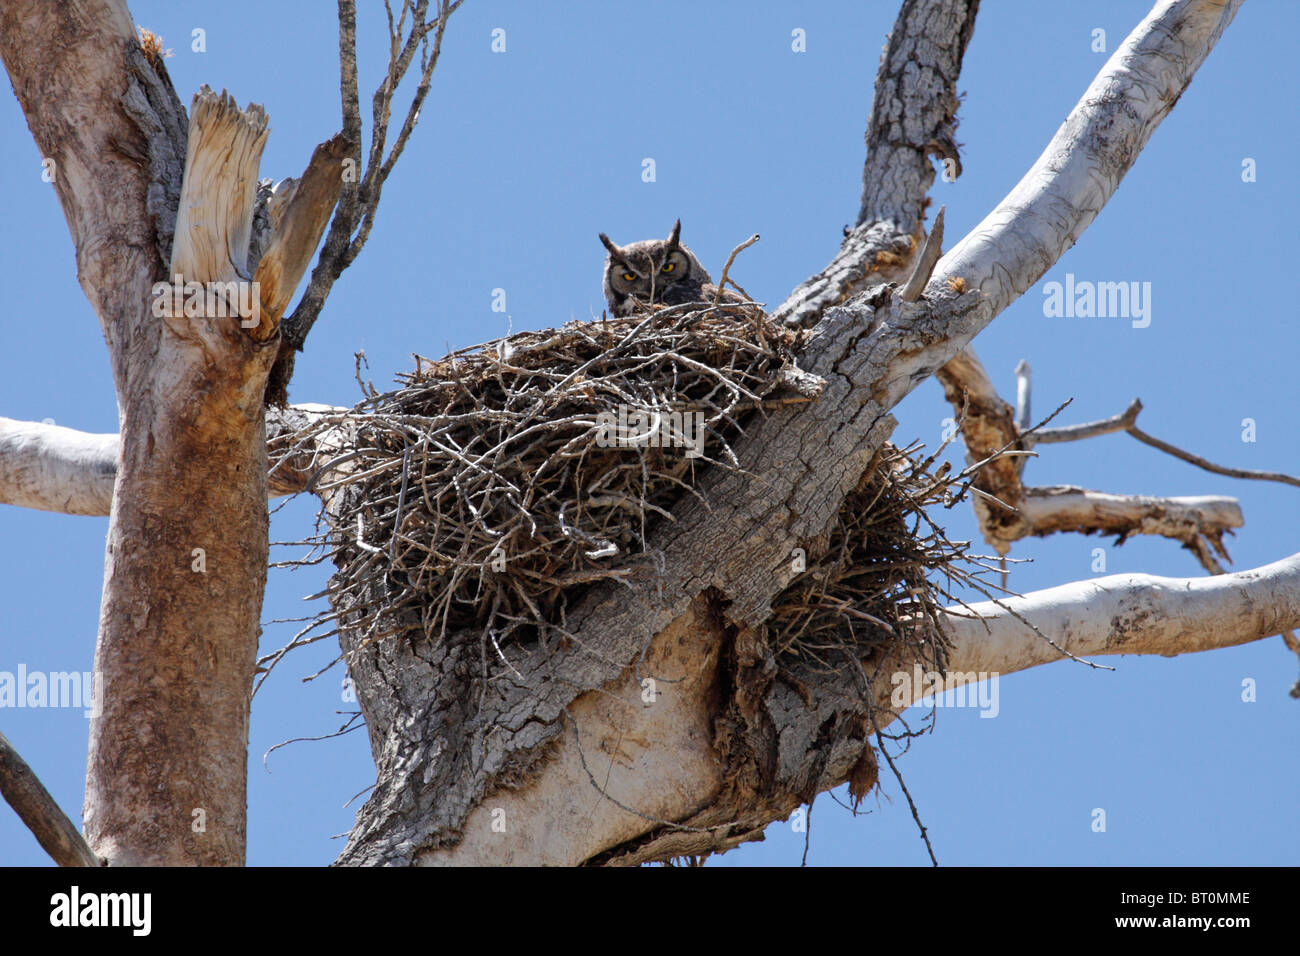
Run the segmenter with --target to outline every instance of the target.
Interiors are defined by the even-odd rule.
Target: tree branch
[[[62,811],[49,793],[4,735],[0,732],[0,793],[15,811],[43,848],[60,867],[95,867],[103,865],[103,861],[92,851],[79,830]]]
[[[1017,377],[1017,396],[1014,421],[1019,432],[1023,433],[1031,429],[1032,419],[1032,371],[1027,362],[1022,359],[1016,366],[1015,373]],[[1039,429],[1027,440],[1032,444],[1035,438],[1041,435],[1043,429]]]
[[[1138,429],[1135,424],[1130,424],[1125,430],[1137,440],[1210,472],[1234,478],[1272,481],[1300,487],[1300,478],[1283,473],[1231,468],[1217,465],[1152,436]]]
[[[1116,535],[1121,541],[1134,534],[1156,534],[1182,542],[1211,573],[1222,573],[1214,554],[1227,558],[1222,541],[1223,532],[1244,524],[1236,499],[1218,497],[1176,498],[1110,494],[1069,487],[1027,487],[1021,483],[1025,457],[997,457],[1003,448],[1025,449],[1046,432],[1050,441],[1073,440],[1125,429],[1135,418],[1142,405],[1137,401],[1122,415],[1100,422],[1027,432],[1024,436],[1014,417],[1020,413],[999,397],[973,350],[965,349],[937,373],[949,403],[963,412],[960,430],[967,447],[967,463],[983,462],[971,487],[976,493],[971,502],[986,541],[1004,555],[1015,540],[1064,532]],[[1019,403],[1028,405],[1027,366],[1021,362]]]
[[[438,0],[438,16],[433,21],[424,21],[430,0],[404,1],[398,24],[393,25],[389,8],[390,54],[385,76],[372,99],[373,124],[371,146],[365,168],[361,169],[361,124],[357,83],[355,0],[339,0],[340,81],[344,138],[350,145],[350,157],[355,165],[351,177],[345,177],[338,206],[312,277],[295,310],[283,321],[282,337],[271,379],[276,384],[267,399],[278,404],[287,403],[287,385],[292,376],[296,352],[301,350],[335,282],[364,246],[373,225],[383,187],[416,124],[438,60],[447,20],[464,0]],[[388,155],[384,156],[392,96],[422,45],[426,47],[422,57],[420,79],[400,131]],[[408,9],[413,16],[404,45],[399,36]],[[432,51],[427,50],[427,36],[433,34]]]
[[[937,278],[965,278],[968,287],[985,293],[999,312],[1036,282],[1082,234],[1101,211],[1158,126],[1189,85],[1196,71],[1235,15],[1243,0],[1161,0],[1112,55],[1032,167],[999,205],[941,260]]]
[[[1028,439],[1031,444],[1047,444],[1082,440],[1116,432],[1127,431],[1132,427],[1143,407],[1140,400],[1134,399],[1125,411],[1109,418],[1082,424],[1041,429]]]
[[[108,516],[117,474],[120,439],[117,434],[90,434],[55,425],[23,422],[0,417],[0,504],[73,515]],[[267,447],[274,464],[269,473],[269,490],[271,498],[301,492],[316,469],[317,448],[314,443],[304,445],[299,438],[320,416],[349,415],[350,409],[311,403],[267,411]]]
[[[1141,574],[1119,575],[1076,582],[1020,596],[971,605],[968,609],[950,608],[944,624],[954,642],[949,660],[949,671],[1010,673],[1061,659],[1062,655],[1026,624],[1026,620],[1073,655],[1156,654],[1168,657],[1233,646],[1264,639],[1300,626],[1300,553],[1259,568],[1211,577],[1180,579]]]
[[[1063,532],[1116,535],[1123,539],[1135,534],[1159,535],[1188,543],[1203,535],[1217,541],[1225,530],[1242,527],[1244,521],[1237,499],[1222,496],[1160,497],[1108,494],[1067,486],[1028,488],[1019,503],[1020,514],[1027,524],[1026,534],[1041,536]]]
[[[825,268],[802,283],[772,315],[792,326],[814,326],[828,307],[841,304],[871,283],[901,280],[918,244],[927,195],[935,176],[930,156],[939,156],[955,179],[962,169],[954,136],[959,98],[956,88],[964,55],[974,29],[979,0],[905,0],[882,56],[877,76],[870,119],[865,134],[866,151],[861,202],[855,226],[846,232],[839,252]]]
[[[749,648],[755,669],[764,666],[755,626],[768,618],[772,600],[792,579],[789,554],[825,529],[894,426],[889,409],[951,358],[1070,246],[1103,205],[1237,8],[1202,1],[1162,5],[1137,28],[1102,72],[1033,169],[981,227],[939,262],[929,296],[908,304],[881,287],[825,313],[799,365],[827,382],[819,401],[778,409],[755,426],[735,450],[742,472],[707,472],[699,489],[709,506],[685,498],[652,541],[664,563],[652,583],[596,588],[564,621],[569,644],[525,653],[512,661],[519,677],[494,685],[475,713],[456,718],[417,702],[456,695],[455,661],[442,643],[414,654],[397,642],[371,642],[345,631],[342,639],[366,717],[381,779],[361,813],[339,863],[410,863],[422,853],[436,861],[481,819],[483,795],[503,796],[503,781],[528,766],[531,789],[551,764],[538,761],[564,735],[564,715],[584,692],[600,693],[706,591],[720,609],[713,631],[727,647]],[[819,696],[811,715],[779,681],[756,688],[754,746],[783,756],[763,779],[763,798],[704,841],[724,843],[746,839],[818,790],[844,779],[863,750],[846,739],[827,764],[809,751],[808,723],[773,717],[797,711],[847,737],[854,725],[856,692]],[[513,817],[510,845],[497,842],[495,862],[523,862],[543,843],[551,815],[540,810]],[[804,285],[786,305],[816,313],[841,299],[842,287]],[[681,812],[710,799],[703,781],[681,780],[666,786]],[[703,811],[683,821],[696,828],[723,824]],[[665,851],[651,840],[627,855]],[[964,279],[970,292],[958,296],[950,280]],[[655,826],[637,817],[638,833]]]
[[[0,417],[0,503],[40,510],[79,515],[105,515],[109,513],[116,474],[119,439],[118,434],[89,434],[50,424],[28,423]]]
[[[262,320],[258,328],[250,333],[255,340],[264,342],[279,330],[281,317],[312,258],[337,203],[343,180],[343,161],[352,151],[352,146],[341,133],[316,147],[305,171],[300,179],[291,181],[286,197],[278,192],[269,210],[271,238],[256,267],[255,278],[261,293]],[[276,388],[274,381],[268,381],[268,393]]]

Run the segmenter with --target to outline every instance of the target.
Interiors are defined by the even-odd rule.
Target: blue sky
[[[505,332],[491,290],[504,288],[514,329],[543,328],[600,313],[601,230],[619,242],[664,235],[680,215],[684,239],[716,274],[732,246],[756,231],[764,237],[732,269],[749,293],[772,304],[830,259],[858,207],[864,131],[876,68],[898,3],[837,0],[799,9],[781,3],[467,3],[453,18],[420,124],[388,185],[368,247],[337,285],[297,367],[292,400],[350,404],[358,398],[352,354],[363,349],[381,389],[419,353],[434,356]],[[1298,238],[1295,34],[1300,31],[1300,4],[1268,0],[1246,4],[1099,218],[1058,264],[974,342],[1002,394],[1013,397],[1016,361],[1033,365],[1037,412],[1074,397],[1060,424],[1106,417],[1141,396],[1143,429],[1226,465],[1300,472],[1300,425],[1295,414],[1298,311],[1276,277],[1289,275]],[[1300,831],[1292,821],[1300,772],[1295,660],[1276,639],[1178,659],[1110,658],[1114,673],[1063,662],[1000,679],[998,717],[949,708],[898,762],[943,864],[1294,864],[1300,857]],[[1016,184],[1112,51],[1150,7],[1144,2],[1045,3],[985,0],[963,68],[959,138],[966,173],[955,183],[936,182],[931,197],[946,205],[950,247]],[[96,319],[78,287],[69,233],[15,99],[0,95],[0,175],[6,210],[0,253],[10,317],[0,379],[0,414],[103,433],[117,428],[107,354]],[[316,144],[339,129],[334,4],[324,3],[136,3],[131,12],[176,52],[167,67],[184,102],[204,83],[266,106],[271,126],[262,175],[297,175]],[[249,782],[249,863],[322,865],[336,857],[355,810],[343,804],[374,781],[365,733],[263,753],[282,740],[330,733],[344,721],[339,668],[304,684],[337,650],[319,645],[291,654],[254,700]],[[0,588],[6,593],[0,672],[91,670],[108,521],[1,508]],[[1202,473],[1118,434],[1081,444],[1046,446],[1026,470],[1027,482],[1163,495],[1224,494],[1240,498],[1247,524],[1228,545],[1240,570],[1296,551],[1300,491]],[[928,864],[899,786],[887,777],[858,820],[823,794],[813,812],[810,864]],[[1192,556],[1167,541],[1060,537],[1019,543],[1011,585],[1022,592],[1095,576],[1093,548],[1104,548],[1106,571],[1201,576]],[[77,709],[0,709],[0,727],[74,817],[82,805],[88,724]],[[1151,282],[1152,324],[1139,330],[1122,318],[1046,318],[1041,287],[1070,273],[1082,280]],[[323,588],[325,569],[271,572],[263,620],[301,616],[319,608],[300,599]],[[950,409],[930,381],[899,406],[896,439],[937,443]],[[797,865],[805,837],[778,822],[763,841],[714,859],[718,865]],[[364,3],[358,26],[364,105],[382,68],[383,8]],[[47,858],[9,810],[0,808],[0,864],[44,864]],[[273,518],[272,540],[296,540],[310,532],[313,500],[293,500]],[[951,538],[979,538],[968,507],[944,513]],[[263,651],[287,642],[294,625],[267,624]],[[1093,808],[1106,809],[1107,832],[1092,832]],[[807,52],[791,52],[793,29],[806,30]],[[491,52],[492,29],[505,29],[506,52]],[[191,52],[193,29],[205,30],[206,53]],[[656,182],[641,181],[644,158],[655,159]],[[1257,182],[1241,181],[1245,158],[1256,161]],[[1092,51],[1095,29],[1105,30],[1107,54]],[[1241,700],[1245,679],[1257,682],[1256,702]],[[1243,419],[1255,421],[1256,441],[1242,441]]]

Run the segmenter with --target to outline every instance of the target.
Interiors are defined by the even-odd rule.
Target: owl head
[[[600,238],[608,253],[604,269],[604,291],[611,314],[618,316],[632,315],[639,304],[655,303],[671,305],[704,300],[703,286],[712,283],[711,277],[690,249],[680,242],[681,223],[677,220],[668,239],[645,240],[618,247],[602,232]]]

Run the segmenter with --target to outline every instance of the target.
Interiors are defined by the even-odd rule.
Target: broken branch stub
[[[280,320],[309,265],[337,203],[342,186],[344,161],[353,153],[353,147],[342,132],[316,147],[305,171],[292,187],[292,193],[282,205],[274,204],[270,210],[272,237],[257,266],[255,279],[261,294],[262,318],[258,327],[249,332],[256,341],[266,341],[278,331]]]

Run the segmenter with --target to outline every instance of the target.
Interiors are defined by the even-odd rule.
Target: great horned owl
[[[632,315],[640,303],[675,305],[692,302],[712,301],[717,292],[710,275],[691,250],[680,242],[680,220],[676,220],[668,240],[643,240],[619,247],[602,232],[598,235],[609,253],[605,262],[603,286],[610,311],[615,317]],[[724,291],[722,301],[741,302],[743,298],[729,291]]]

